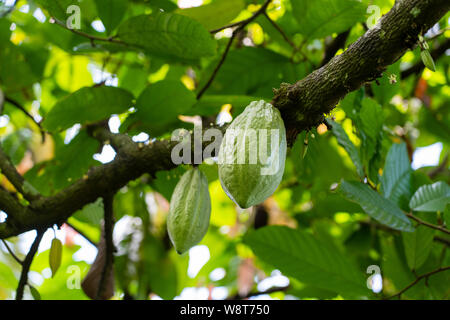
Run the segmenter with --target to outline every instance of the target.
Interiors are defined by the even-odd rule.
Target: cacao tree
[[[182,0],[0,0],[0,299],[169,299],[180,298],[245,299],[256,297],[280,299],[448,299],[450,295],[450,197],[449,179],[450,114],[449,0]]]

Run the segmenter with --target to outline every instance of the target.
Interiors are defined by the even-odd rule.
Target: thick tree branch
[[[275,90],[275,96],[272,103],[280,109],[288,131],[288,136],[292,142],[299,132],[315,127],[324,122],[324,115],[330,112],[346,94],[359,88],[366,83],[372,81],[381,76],[388,66],[396,62],[406,51],[415,47],[418,41],[418,36],[424,33],[445,15],[450,8],[450,2],[446,0],[405,0],[396,2],[394,6],[386,15],[381,18],[376,26],[368,31],[354,43],[342,54],[331,59],[329,63],[312,73],[302,80],[294,84],[282,84],[281,89]]]
[[[397,0],[392,10],[381,18],[377,26],[368,31],[342,54],[333,58],[330,62],[294,85],[282,84],[280,89],[276,90],[273,104],[280,109],[288,131],[289,138],[293,140],[298,133],[318,125],[324,121],[324,114],[330,112],[346,94],[375,79],[391,64],[398,60],[407,50],[412,48],[417,44],[419,34],[423,34],[441,18],[450,9],[450,2],[446,0]],[[138,178],[145,173],[153,175],[158,171],[171,169],[176,167],[171,158],[171,150],[179,143],[165,140],[154,141],[147,145],[132,142],[129,138],[123,135],[113,135],[107,132],[100,132],[93,135],[102,140],[107,140],[114,146],[120,149],[114,161],[104,165],[92,168],[83,178],[53,196],[40,198],[32,201],[28,207],[9,205],[4,193],[0,191],[0,204],[2,208],[13,209],[21,214],[14,214],[14,219],[9,218],[13,211],[5,210],[9,216],[5,223],[0,223],[0,239],[11,237],[36,228],[43,228],[62,223],[75,212],[87,204],[95,201],[106,194],[113,194],[129,182]]]

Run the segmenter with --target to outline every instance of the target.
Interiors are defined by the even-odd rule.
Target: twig
[[[15,254],[9,246],[6,241],[2,239],[3,240],[1,240],[4,245],[5,246],[7,250],[14,259],[15,260],[21,265],[23,265],[24,262],[15,255]]]
[[[113,242],[113,227],[114,223],[113,219],[113,194],[109,194],[103,197],[104,207],[104,234],[106,246],[106,254],[105,263],[102,271],[97,293],[96,296],[96,300],[101,298],[106,288],[107,280],[109,276],[113,266],[114,260],[114,252],[115,250]]]
[[[401,78],[404,79],[410,76],[415,74],[418,75],[423,71],[425,67],[422,61],[421,60],[409,68],[401,72]],[[445,53],[450,47],[450,39],[446,39],[440,46],[430,51],[430,53],[432,57],[435,61],[439,59],[441,56],[445,55]]]
[[[211,30],[210,33],[213,34],[217,33],[223,30],[228,28],[232,28],[238,26],[245,26],[247,25],[255,19],[261,14],[265,12],[268,6],[272,0],[266,0],[266,2],[250,17],[246,19],[233,23],[224,26],[217,29]]]
[[[410,218],[414,220],[420,224],[436,230],[438,230],[445,233],[450,234],[450,230],[445,228],[445,227],[440,226],[429,223],[415,216],[411,213],[407,213],[406,215]]]
[[[199,92],[197,95],[197,100],[199,100],[211,85],[217,75],[218,72],[225,61],[228,54],[231,48],[232,43],[235,38],[237,34],[236,32],[233,32],[231,37],[228,42],[225,50],[219,62],[216,66],[212,74],[205,85]]]
[[[219,62],[215,68],[212,74],[203,88],[199,92],[197,95],[197,100],[199,100],[210,86],[216,77],[218,72],[222,66],[231,48],[233,41],[239,32],[244,29],[247,25],[255,19],[261,14],[265,12],[269,4],[273,0],[267,0],[261,7],[258,11],[257,11],[249,18],[234,24],[226,26],[216,30],[210,32],[213,33],[217,32],[226,28],[238,26],[233,32],[228,42],[225,50]]]
[[[447,170],[448,166],[449,157],[450,153],[447,153],[443,160],[441,164],[429,172],[428,175],[431,179],[434,179],[438,174]]]
[[[76,232],[81,236],[86,239],[89,243],[96,247],[97,247],[97,243],[90,239],[87,235],[77,228],[68,222],[65,222],[65,224]]]
[[[35,239],[32,245],[23,262],[23,265],[21,274],[18,286],[16,292],[16,300],[22,300],[23,298],[24,288],[28,281],[28,273],[34,257],[38,249],[40,243],[45,232],[45,230],[37,230],[37,234]]]
[[[15,100],[5,96],[5,101],[9,103],[21,111],[36,124],[39,128],[42,137],[42,141],[44,144],[45,140],[45,136],[46,132],[42,127],[41,123],[37,121],[36,120],[20,103]]]
[[[450,247],[450,240],[448,240],[439,236],[435,236],[433,239],[434,241],[439,242],[449,247]]]
[[[449,31],[450,29],[450,27],[446,27],[442,29],[434,35],[429,38],[425,38],[426,41],[431,41],[437,38],[443,34],[447,31]]]
[[[284,39],[296,52],[300,50],[299,49],[295,44],[287,35],[275,21],[270,18],[266,11],[265,10],[263,14],[266,18],[272,25],[281,35]]]
[[[418,276],[414,281],[404,288],[397,293],[391,296],[386,298],[387,299],[391,299],[396,297],[400,297],[405,292],[415,285],[421,280],[425,278],[428,279],[428,277],[437,273],[442,272],[449,270],[450,270],[450,266],[445,266],[447,267],[441,267],[437,269],[422,275]]]
[[[238,294],[231,297],[227,298],[227,300],[238,300],[247,299],[256,296],[260,295],[269,294],[277,292],[282,292],[286,291],[290,288],[289,284],[288,286],[278,287],[274,287],[264,291],[252,292],[246,295],[242,296],[241,296]]]
[[[55,18],[52,18],[56,24],[62,27],[64,27],[63,28],[83,37],[87,38],[92,41],[98,41],[114,43],[123,45],[128,46],[133,46],[129,44],[120,40],[114,39],[114,37],[109,37],[107,38],[95,36],[81,31],[76,29],[74,29],[67,27],[67,25],[60,21]]]

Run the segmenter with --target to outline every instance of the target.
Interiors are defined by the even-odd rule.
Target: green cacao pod
[[[282,179],[285,164],[287,144],[285,126],[278,109],[269,104],[262,100],[252,102],[232,123],[227,129],[219,151],[219,177],[222,187],[228,196],[243,209],[261,203],[275,192]]]
[[[209,225],[211,209],[211,202],[208,187],[207,177],[197,168],[195,168],[186,172],[181,178],[175,188],[170,201],[170,208],[167,220],[167,227],[170,238],[177,252],[181,254],[187,251],[200,242],[207,232]]]

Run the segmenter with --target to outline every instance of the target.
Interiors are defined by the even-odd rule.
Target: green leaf
[[[381,179],[381,190],[384,197],[391,200],[395,203],[399,205],[400,197],[408,200],[409,201],[412,191],[412,171],[410,162],[405,142],[401,144],[393,144],[390,149],[387,155],[383,172],[383,175]]]
[[[62,258],[62,244],[60,240],[56,238],[55,237],[52,241],[50,250],[49,255],[49,263],[52,273],[52,278],[54,277],[59,268],[61,264]]]
[[[250,233],[244,239],[244,243],[250,246],[256,255],[262,260],[278,269],[286,275],[293,277],[307,284],[327,290],[354,295],[363,295],[369,293],[362,275],[347,258],[340,251],[333,247],[316,239],[311,235],[305,232],[291,229],[283,226],[269,226]]]
[[[365,175],[361,159],[360,158],[359,153],[356,147],[350,140],[347,134],[343,128],[340,124],[331,120],[328,120],[332,126],[332,131],[334,135],[335,135],[337,139],[339,144],[346,150],[350,157],[356,167],[358,175],[362,180],[365,176]]]
[[[416,228],[415,232],[407,233],[402,233],[403,242],[408,265],[412,270],[416,270],[422,266],[427,259],[431,250],[433,242],[434,234],[434,230],[421,225]]]
[[[391,200],[384,198],[375,191],[371,189],[365,184],[358,182],[354,182],[342,181],[340,188],[340,192],[349,200],[358,203],[363,208],[366,213],[379,222],[392,228],[401,231],[412,232],[414,229],[411,223],[401,209],[394,204]]]
[[[228,56],[208,90],[209,94],[221,94],[259,96],[263,90],[265,94],[269,94],[272,99],[272,88],[278,87],[283,78],[282,70],[287,66],[293,67],[288,58],[265,48],[245,47],[238,50],[232,50]],[[217,64],[217,60],[212,62],[203,72],[199,87],[203,87],[210,77]]]
[[[365,16],[366,8],[362,3],[356,0],[291,0],[294,15],[299,24],[299,32],[310,38],[321,38],[328,35],[345,31],[358,22],[364,20]]]
[[[17,280],[10,266],[9,266],[5,264],[0,261],[0,287],[2,287],[6,289],[15,289],[17,285]]]
[[[86,205],[80,210],[76,212],[73,216],[74,217],[78,220],[82,222],[88,223],[95,226],[99,226],[101,225],[101,221],[104,215],[104,210],[102,197],[96,200],[98,201]]]
[[[175,11],[175,13],[189,17],[198,21],[209,30],[216,29],[221,27],[225,25],[234,19],[245,7],[245,2],[242,0],[215,0],[214,2],[206,5],[184,9],[179,9]]]
[[[30,292],[34,300],[41,300],[41,298],[40,294],[38,290],[32,286],[29,286]]]
[[[368,160],[372,157],[376,150],[376,145],[379,138],[382,127],[383,121],[383,114],[381,106],[373,99],[366,98],[362,102],[362,107],[359,114],[361,123],[360,128],[362,134],[363,142],[367,147],[368,151]]]
[[[178,58],[182,60],[194,60],[202,57],[211,56],[216,53],[216,44],[209,32],[198,22],[185,16],[169,13],[157,13],[150,15],[142,15],[133,17],[126,21],[119,27],[118,36],[122,41],[142,49],[149,53],[163,57]]]
[[[150,85],[142,92],[137,101],[136,107],[137,107],[136,117],[141,121],[147,124],[153,124],[157,126],[168,123],[177,119],[177,116],[183,114],[195,104],[196,98],[193,92],[189,90],[179,81],[167,80],[163,80]]]
[[[426,185],[419,188],[415,193],[411,199],[409,204],[410,208],[416,211],[421,211],[434,212],[439,211],[443,212],[448,204],[450,203],[450,188],[448,184],[442,181],[440,181],[430,185]]]
[[[436,67],[433,59],[429,51],[427,50],[422,50],[421,53],[421,58],[425,66],[426,67],[430,70],[434,72],[436,71]]]
[[[107,118],[113,114],[119,114],[124,112],[131,107],[133,98],[132,94],[125,90],[120,88],[104,86],[96,87],[85,87],[73,93],[56,103],[47,115],[43,123],[44,127],[51,132],[64,130],[78,123],[83,124],[92,123]]]
[[[95,0],[96,5],[98,14],[104,25],[109,34],[119,25],[125,14],[127,10],[128,4],[128,0]]]

